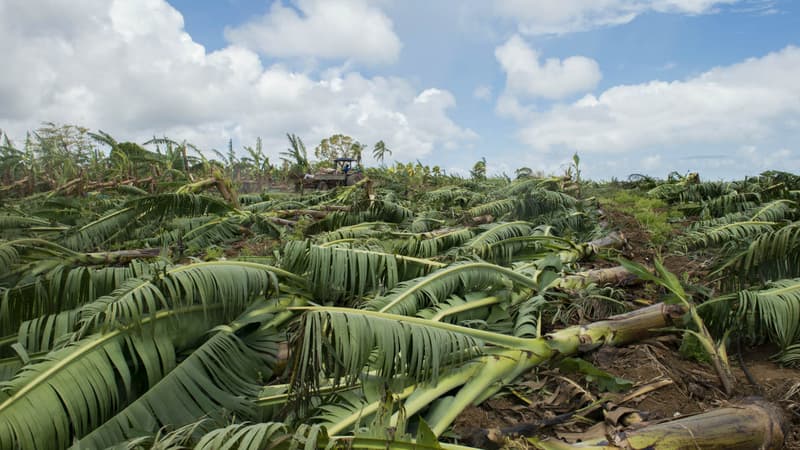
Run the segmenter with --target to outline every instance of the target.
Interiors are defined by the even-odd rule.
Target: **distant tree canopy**
[[[335,134],[327,138],[323,139],[315,149],[315,157],[322,161],[331,161],[337,158],[352,158],[358,160],[360,163],[365,146],[355,139],[349,136],[341,134]]]

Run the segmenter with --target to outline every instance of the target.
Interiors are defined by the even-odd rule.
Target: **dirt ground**
[[[599,400],[610,399],[616,406],[635,410],[646,422],[688,415],[727,405],[752,396],[760,396],[781,406],[785,412],[787,423],[785,449],[800,449],[800,370],[779,367],[767,359],[774,349],[764,347],[743,349],[741,358],[757,385],[751,384],[742,369],[737,356],[732,355],[732,364],[736,381],[736,390],[730,398],[725,395],[711,366],[684,358],[678,351],[679,340],[670,335],[619,348],[605,347],[584,357],[597,367],[634,383],[631,392],[642,386],[661,386],[641,396],[622,402],[625,392],[619,394],[601,393],[596,386],[573,374],[564,376],[557,371],[546,368],[533,372],[499,396],[465,411],[455,423],[454,429],[466,444],[486,448],[491,447],[483,438],[487,430],[509,428],[525,423],[540,423],[562,414],[577,410]],[[562,424],[540,427],[531,434],[572,439],[595,423],[605,420],[600,409],[579,420],[574,418]]]
[[[710,365],[685,358],[679,351],[680,336],[665,335],[631,345],[618,348],[604,347],[583,357],[600,369],[634,383],[629,392],[645,386],[653,388],[651,392],[626,400],[625,393],[617,394],[605,393],[579,375],[559,373],[557,369],[545,368],[532,372],[500,394],[478,406],[465,410],[454,425],[454,430],[464,444],[485,448],[497,448],[497,443],[491,439],[498,429],[508,433],[512,428],[524,435],[557,437],[573,442],[594,424],[605,422],[603,408],[583,412],[564,421],[558,417],[610,399],[612,415],[616,405],[621,411],[638,413],[634,417],[649,421],[680,417],[727,405],[752,396],[759,396],[780,406],[786,417],[785,449],[800,449],[800,370],[781,367],[769,360],[776,350],[768,347],[727,349],[736,381],[734,394],[729,397],[722,391],[718,377]],[[623,256],[638,262],[650,265],[659,252],[649,244],[649,236],[631,216],[619,211],[606,212],[609,228],[623,231],[628,243]],[[677,255],[664,255],[664,264],[671,271],[700,284],[706,283],[711,261]],[[630,299],[652,297],[653,287],[637,286],[625,290]],[[512,447],[527,448],[522,441],[505,442]],[[749,378],[741,366],[746,368]]]

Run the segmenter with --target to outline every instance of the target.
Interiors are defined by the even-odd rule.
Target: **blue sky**
[[[450,171],[465,173],[478,158],[487,157],[490,172],[511,174],[519,165],[557,174],[576,150],[581,155],[586,176],[602,179],[643,172],[662,177],[669,172],[695,170],[708,179],[739,177],[772,168],[800,172],[800,6],[793,0],[499,0],[439,0],[286,0],[277,2],[238,0],[88,0],[77,5],[66,1],[0,2],[0,49],[17,69],[0,74],[0,104],[11,105],[0,113],[0,128],[14,137],[44,121],[77,123],[133,140],[164,134],[209,148],[223,148],[230,137],[238,148],[262,136],[273,156],[285,148],[285,132],[298,133],[310,148],[329,133],[344,132],[369,145],[382,138],[394,152],[393,159],[437,164]]]

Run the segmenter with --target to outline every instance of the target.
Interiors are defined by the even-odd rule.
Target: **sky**
[[[0,129],[17,141],[46,121],[79,125],[108,132],[119,140],[144,141],[154,136],[185,140],[203,149],[226,149],[230,138],[240,154],[260,136],[274,161],[287,146],[286,133],[298,134],[310,150],[323,138],[336,133],[348,134],[370,147],[380,139],[393,151],[388,160],[438,165],[450,173],[467,174],[474,163],[485,156],[489,174],[510,174],[520,166],[551,174],[563,173],[574,153],[580,154],[583,176],[599,180],[622,179],[633,173],[664,177],[671,172],[698,171],[704,179],[734,179],[772,169],[800,172],[800,2],[791,0],[239,0],[0,0]]]

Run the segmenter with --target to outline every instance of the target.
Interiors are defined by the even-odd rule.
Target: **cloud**
[[[506,74],[506,91],[512,95],[520,95],[550,99],[559,99],[574,94],[588,91],[595,87],[602,77],[598,64],[595,60],[581,56],[574,56],[561,60],[552,57],[540,63],[540,56],[537,51],[529,47],[520,36],[514,35],[506,42],[495,49],[495,55],[502,69]]]
[[[456,124],[447,114],[455,105],[455,97],[445,89],[420,89],[401,77],[368,77],[338,66],[318,73],[296,72],[279,63],[264,67],[257,53],[235,44],[209,53],[183,30],[183,17],[163,0],[122,1],[90,0],[76,3],[54,1],[50,4],[33,6],[28,2],[0,2],[0,51],[6,62],[0,82],[0,125],[14,137],[20,137],[43,121],[79,124],[106,131],[120,139],[143,140],[158,134],[191,141],[202,148],[225,146],[229,138],[250,145],[259,134],[274,154],[286,148],[285,132],[297,133],[311,147],[322,138],[335,132],[350,134],[368,145],[382,138],[400,160],[421,157],[439,148],[450,148],[473,140],[477,134]]]
[[[487,101],[491,100],[492,94],[492,87],[488,85],[481,85],[476,87],[473,93],[473,97],[479,100],[483,100]]]
[[[727,145],[764,142],[800,130],[800,58],[800,48],[790,46],[762,57],[749,59],[735,65],[714,68],[698,76],[682,81],[652,81],[647,83],[612,87],[598,96],[588,95],[570,104],[557,104],[545,112],[528,114],[520,134],[521,140],[537,150],[544,152],[566,148],[583,152],[620,153],[657,147],[672,148],[690,144]]]
[[[661,71],[668,71],[673,69],[677,67],[678,65],[677,63],[673,61],[669,61],[661,66],[659,69]]]
[[[742,5],[735,8],[733,10],[738,13],[751,14],[751,15],[762,16],[777,14],[782,12],[778,7],[778,0],[747,0]]]
[[[225,29],[225,36],[230,42],[275,57],[316,57],[326,59],[349,59],[371,64],[396,62],[401,49],[401,42],[393,30],[392,21],[380,10],[365,0],[294,0],[294,7],[284,6],[281,1],[275,1],[266,14],[238,27]]]
[[[514,96],[506,92],[499,96],[495,108],[495,112],[502,117],[509,117],[521,122],[527,122],[534,112],[533,106],[521,104],[519,100]]]
[[[530,0],[497,0],[495,4],[495,11],[498,15],[517,21],[519,32],[526,35],[561,34],[571,32],[584,31],[602,27],[618,25],[630,22],[639,15],[650,11],[665,13],[700,14],[713,12],[718,6],[740,2],[742,0],[568,0],[552,1]]]

